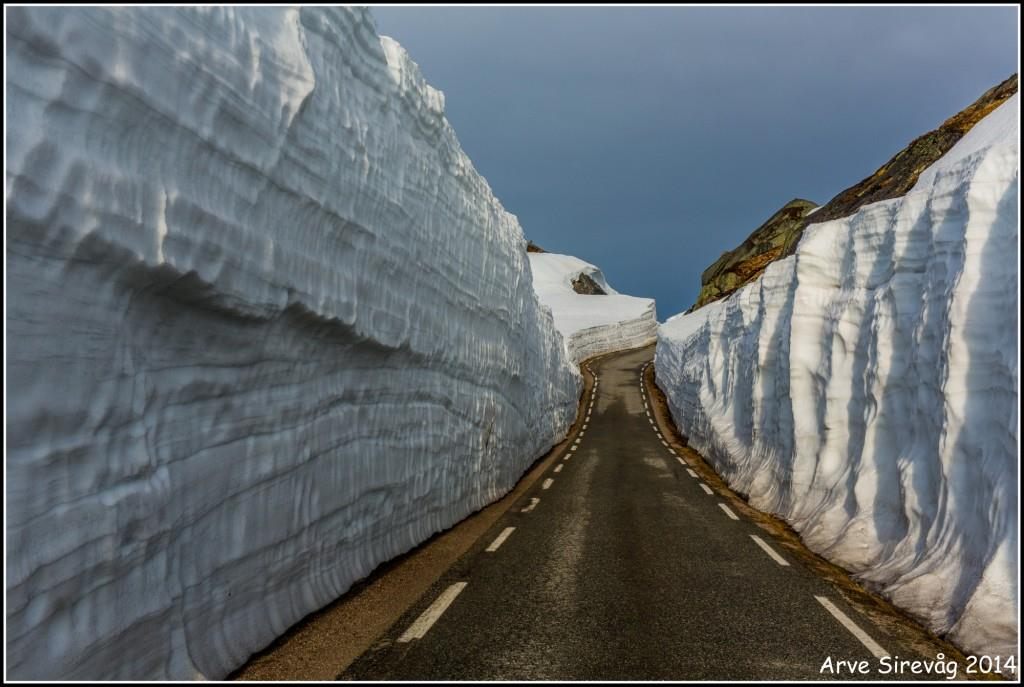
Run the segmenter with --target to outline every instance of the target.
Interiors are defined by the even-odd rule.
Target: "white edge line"
[[[448,587],[413,623],[396,641],[400,643],[405,643],[415,639],[421,639],[467,585],[467,582],[457,582]]]
[[[719,507],[723,510],[730,519],[735,520],[739,520],[739,517],[724,503],[718,503]]]
[[[485,550],[487,552],[495,552],[513,532],[517,528],[513,527],[506,527]]]
[[[751,537],[759,547],[773,559],[777,563],[781,566],[789,566],[788,562],[772,548],[758,536],[752,534]]]
[[[889,655],[882,647],[869,636],[827,598],[822,596],[814,596],[818,601],[872,653],[877,658],[881,658]]]

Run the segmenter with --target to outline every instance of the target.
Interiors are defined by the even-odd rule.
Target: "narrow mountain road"
[[[922,674],[879,674],[879,655],[897,655],[902,659],[929,659],[886,627],[879,626],[846,603],[835,587],[779,545],[766,530],[750,520],[691,468],[660,432],[642,375],[654,352],[650,347],[598,359],[589,366],[598,381],[584,407],[587,416],[576,438],[534,485],[368,650],[341,675],[341,679],[388,680],[553,680],[646,679],[656,680],[850,678],[922,678]],[[868,661],[870,673],[820,671],[828,661]]]

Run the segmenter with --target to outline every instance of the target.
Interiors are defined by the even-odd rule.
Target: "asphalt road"
[[[653,347],[599,359],[590,365],[597,378],[593,404],[577,438],[537,481],[373,646],[349,666],[340,680],[627,680],[848,679],[923,678],[919,673],[879,674],[879,655],[897,655],[902,659],[933,659],[846,603],[836,589],[732,505],[664,441],[652,419],[641,372],[652,357]],[[868,661],[868,674],[820,672],[827,660]]]

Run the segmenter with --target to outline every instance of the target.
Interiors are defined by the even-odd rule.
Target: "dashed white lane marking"
[[[647,416],[650,418],[651,416],[649,411],[645,411]]]
[[[698,478],[698,474],[696,472],[689,468],[687,468],[687,471],[690,476],[694,478]],[[681,459],[677,457],[677,459],[680,463],[685,465],[685,464]]]
[[[711,489],[705,484],[701,483],[700,485],[703,490],[708,494],[710,495],[714,493],[712,489]]]
[[[729,518],[735,520],[739,520],[739,517],[724,503],[718,503],[719,507],[724,511]]]
[[[585,422],[582,427],[581,429],[585,431],[587,427],[589,425]]]
[[[554,472],[556,473],[560,472],[562,470],[563,466],[562,464],[559,464],[555,467]]]
[[[552,478],[549,478],[545,479],[542,485],[542,489],[546,490],[550,488],[550,487],[553,483],[554,480]]]
[[[889,655],[882,647],[869,636],[827,598],[822,596],[814,596],[818,601],[877,658],[881,658],[885,656]]]
[[[400,643],[406,643],[415,639],[421,639],[467,585],[467,582],[457,582],[448,587],[417,619],[396,641]]]
[[[678,454],[671,448],[669,448],[669,452],[673,455],[678,457]]]
[[[664,440],[663,440],[661,442],[667,449],[668,445]]]
[[[577,450],[577,446],[575,445],[573,445],[570,449],[570,453],[573,452],[575,452]]]
[[[506,527],[485,550],[485,552],[495,552],[513,532],[517,528],[513,527]]]
[[[757,535],[750,535],[757,545],[763,550],[777,563],[781,566],[789,566],[789,563],[780,555]]]
[[[537,505],[541,500],[535,497],[531,499],[531,503],[527,506],[520,510],[523,513],[528,513],[532,511]]]

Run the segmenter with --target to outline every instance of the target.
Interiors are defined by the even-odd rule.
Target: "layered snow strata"
[[[506,493],[535,458],[562,437],[575,415],[580,384],[551,320],[533,292],[522,231],[463,153],[442,111],[443,101],[396,42],[378,37],[368,11],[342,8],[21,8],[7,12],[7,676],[18,679],[104,679],[221,678],[305,615],[331,601],[374,568]]]
[[[763,277],[726,300],[666,322],[659,330],[655,372],[679,427],[735,489],[748,495],[753,505],[786,518],[812,549],[850,570],[936,631],[974,652],[1006,655],[1016,653],[1018,596],[1017,524],[1018,318],[1018,98],[1016,94],[979,123],[942,158],[924,172],[907,196],[866,206],[852,216],[809,226],[794,256],[769,265]]]
[[[575,362],[604,353],[642,346],[656,341],[657,324],[654,300],[622,295],[608,285],[601,271],[595,266],[575,257],[550,253],[529,253],[534,287],[542,303],[551,309],[555,325],[563,337],[568,355]],[[582,274],[588,276],[604,291],[606,295],[587,295],[576,293],[571,282]]]

